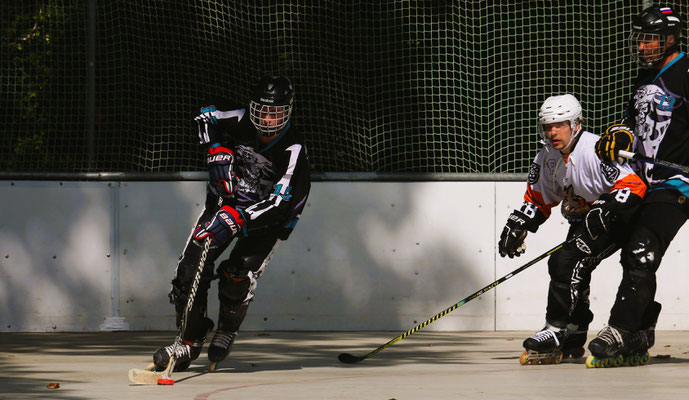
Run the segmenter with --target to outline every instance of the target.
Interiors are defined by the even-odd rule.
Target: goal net
[[[573,93],[582,102],[587,129],[597,132],[621,117],[636,69],[628,56],[627,42],[631,20],[642,8],[642,1],[444,1],[432,0],[334,1],[163,1],[86,2],[74,0],[55,0],[40,2],[2,2],[0,68],[3,139],[0,143],[0,171],[137,172],[203,171],[204,167],[193,118],[203,104],[222,98],[238,105],[246,104],[252,84],[267,71],[288,75],[296,85],[294,124],[304,133],[314,172],[459,173],[525,173],[539,147],[536,123],[538,105],[551,94]],[[684,1],[669,2],[685,19],[689,17],[689,5]]]

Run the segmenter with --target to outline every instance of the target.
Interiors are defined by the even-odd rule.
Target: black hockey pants
[[[581,233],[580,237],[554,253],[548,258],[548,265],[550,280],[546,313],[546,323],[563,329],[569,324],[576,325],[578,330],[587,330],[589,325],[593,318],[590,308],[589,298],[591,274],[601,261],[609,256],[619,249],[620,242],[615,240],[616,232],[624,230],[620,224],[614,224],[611,231],[606,235],[602,235],[596,240],[592,240],[584,230],[582,224],[577,224],[570,227],[567,239],[571,239],[575,234]]]
[[[678,192],[673,190],[654,190],[647,193],[643,200],[641,207],[633,224],[628,241],[623,245],[621,255],[621,262],[623,269],[623,275],[609,319],[609,324],[616,327],[631,331],[636,331],[647,328],[648,323],[653,321],[644,321],[643,317],[647,309],[654,299],[656,290],[656,272],[665,253],[671,242],[689,216],[689,200]]]
[[[256,282],[267,265],[278,242],[278,235],[268,232],[260,234],[253,234],[248,237],[240,237],[230,253],[229,259],[225,260],[218,266],[217,275],[214,274],[215,262],[233,241],[209,250],[192,308],[189,313],[186,329],[182,338],[189,341],[198,341],[206,335],[204,322],[207,312],[207,297],[211,282],[216,276],[220,278],[218,285],[218,295],[221,305],[220,310],[221,320],[224,312],[233,321],[217,321],[223,325],[239,327],[244,317],[249,301],[253,298]],[[170,302],[175,305],[177,326],[179,326],[186,306],[189,292],[199,265],[202,248],[191,241],[191,233],[177,265],[170,295]],[[207,189],[205,208],[194,227],[200,223],[209,220],[219,209],[217,196]]]

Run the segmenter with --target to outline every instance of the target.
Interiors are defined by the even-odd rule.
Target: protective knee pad
[[[625,268],[629,270],[632,279],[647,279],[646,276],[650,275],[654,275],[660,264],[662,257],[662,252],[655,236],[651,231],[642,228],[636,236],[630,239],[629,243],[622,251],[622,263]]]
[[[193,276],[191,280],[187,280],[177,277],[171,281],[172,287],[168,295],[170,303],[174,305],[176,310],[178,313],[183,311],[187,304],[188,299],[188,295],[192,286]],[[194,301],[194,307],[196,308],[197,304],[206,304],[207,294],[212,278],[213,277],[202,275],[198,285],[196,295]]]
[[[239,275],[223,274],[219,276],[218,294],[221,304],[235,305],[247,302],[254,296],[251,292],[252,281],[250,277],[246,275],[242,276]]]
[[[220,302],[228,305],[236,305],[248,302],[253,299],[255,290],[257,285],[257,280],[261,272],[261,263],[257,266],[245,263],[237,264],[236,260],[231,259],[221,262],[218,268],[219,287],[219,298]],[[253,257],[244,257],[242,261],[250,260]],[[255,267],[257,271],[252,270],[251,267]]]

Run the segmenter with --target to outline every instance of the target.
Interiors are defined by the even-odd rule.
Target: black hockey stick
[[[203,246],[203,251],[201,252],[199,264],[189,292],[188,299],[175,339],[172,351],[167,368],[163,372],[158,372],[138,369],[134,368],[129,370],[129,378],[132,383],[141,384],[152,384],[173,385],[174,381],[171,376],[177,361],[177,352],[182,343],[182,337],[186,329],[188,318],[188,314],[193,306],[199,284],[205,264],[206,259],[210,248],[211,239],[210,234],[205,240]]]
[[[689,173],[689,167],[666,161],[660,160],[655,160],[652,158],[641,155],[636,153],[620,150],[618,154],[621,157],[632,160],[638,160],[647,163],[660,166],[671,169],[681,172],[685,173]]]
[[[478,297],[482,294],[486,292],[538,262],[554,253],[563,247],[579,238],[582,234],[578,234],[566,241],[556,246],[515,270],[481,289],[448,308],[435,315],[424,322],[407,331],[367,354],[362,356],[357,356],[347,353],[341,353],[338,357],[339,361],[350,364],[359,362],[374,355],[395,343],[403,339],[420,330],[426,326],[453,311],[459,307]]]

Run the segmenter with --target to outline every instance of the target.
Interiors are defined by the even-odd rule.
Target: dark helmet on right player
[[[680,16],[669,7],[661,7],[653,6],[643,10],[632,22],[632,32],[629,38],[629,44],[631,55],[636,61],[640,68],[648,69],[655,68],[661,64],[667,56],[677,51],[681,38],[681,34],[684,24]]]
[[[250,117],[251,121],[259,133],[264,136],[271,137],[280,133],[287,124],[290,118],[293,106],[294,94],[294,89],[290,80],[286,77],[270,75],[262,78],[255,87],[252,96],[250,103]]]

